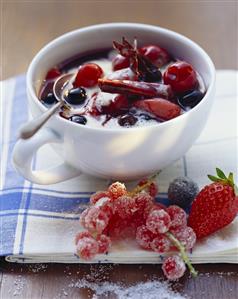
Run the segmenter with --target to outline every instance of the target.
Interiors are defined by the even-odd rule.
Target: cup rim
[[[67,120],[57,114],[53,115],[52,117],[66,126],[70,126],[81,129],[85,130],[101,132],[132,132],[134,131],[161,128],[165,126],[171,125],[187,117],[198,110],[210,97],[210,95],[214,89],[216,73],[215,71],[215,67],[210,57],[204,49],[199,45],[195,42],[189,38],[181,34],[171,30],[158,26],[147,24],[142,23],[120,22],[114,22],[110,23],[105,23],[93,25],[88,26],[73,30],[63,34],[48,43],[35,55],[28,68],[26,78],[27,89],[29,94],[31,98],[36,104],[42,112],[49,110],[39,100],[34,89],[32,77],[38,62],[39,62],[46,53],[51,46],[61,42],[63,38],[64,39],[70,38],[78,34],[78,32],[85,32],[90,31],[96,29],[102,29],[110,27],[110,29],[121,27],[122,29],[127,28],[144,28],[150,30],[156,30],[168,35],[175,39],[179,39],[186,43],[190,45],[192,49],[197,49],[202,55],[204,60],[209,67],[211,74],[211,81],[202,100],[194,107],[190,110],[177,117],[167,121],[161,123],[148,125],[149,126],[133,127],[128,128],[120,127],[121,128],[113,127],[100,127],[80,126],[76,123]]]

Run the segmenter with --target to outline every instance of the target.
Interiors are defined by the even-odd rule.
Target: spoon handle
[[[19,133],[19,137],[22,139],[27,139],[33,136],[46,122],[63,104],[63,101],[60,101],[44,113],[39,117],[35,119],[32,120],[26,124],[21,127]]]

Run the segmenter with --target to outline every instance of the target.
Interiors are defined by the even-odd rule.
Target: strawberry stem
[[[167,236],[173,243],[178,249],[180,252],[182,258],[185,263],[188,267],[193,277],[195,277],[199,274],[198,273],[194,268],[191,263],[191,262],[188,257],[186,253],[185,248],[181,243],[171,232],[167,232],[166,234]]]
[[[149,187],[158,176],[161,172],[161,170],[159,171],[150,177],[148,179],[145,183],[139,186],[138,184],[132,191],[128,192],[128,195],[132,197]]]

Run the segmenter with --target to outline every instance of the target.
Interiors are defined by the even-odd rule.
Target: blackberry
[[[199,190],[198,186],[194,181],[187,177],[179,177],[170,183],[168,190],[168,197],[172,204],[175,204],[183,208],[189,207],[192,202],[196,196],[198,194]]]
[[[71,121],[79,124],[84,125],[87,123],[87,120],[85,116],[81,115],[73,115],[68,119]]]
[[[187,93],[184,95],[178,98],[178,102],[180,106],[184,109],[188,108],[192,108],[198,104],[202,99],[204,95],[201,91],[197,90],[193,90],[192,92]]]
[[[81,87],[77,87],[79,88],[76,88],[69,90],[67,95],[66,96],[66,100],[69,104],[74,105],[80,105],[84,104],[85,100],[86,100],[87,96],[85,89]]]
[[[135,125],[135,124],[138,120],[135,116],[131,115],[129,115],[125,114],[127,115],[123,115],[119,118],[118,122],[120,126],[129,127]]]
[[[53,93],[51,92],[50,91],[47,95],[42,98],[42,102],[47,106],[50,106],[57,103],[58,102]]]

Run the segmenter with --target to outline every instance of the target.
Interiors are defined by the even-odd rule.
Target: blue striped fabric
[[[0,160],[7,159],[6,168],[0,177],[2,180],[4,175],[4,181],[1,187],[0,200],[0,226],[1,230],[0,247],[0,255],[3,256],[14,254],[24,254],[24,244],[25,236],[28,226],[28,220],[29,216],[35,217],[46,218],[69,220],[78,220],[79,216],[78,212],[82,210],[89,201],[89,196],[96,190],[86,191],[81,190],[75,191],[65,191],[43,187],[33,187],[33,183],[26,183],[23,177],[15,171],[11,162],[13,148],[16,141],[19,126],[28,120],[28,114],[26,90],[26,77],[23,75],[11,80],[14,86],[14,91],[12,97],[12,106],[10,112],[5,117],[4,121],[11,120],[8,128],[3,127],[3,131],[6,131],[8,137],[1,141],[1,149],[7,151],[7,157],[2,155]],[[23,217],[23,221],[21,231],[17,230],[18,220],[19,217]],[[19,245],[14,248],[16,234],[20,241]],[[161,201],[166,202],[165,196],[162,196]],[[70,214],[70,216],[66,216],[65,213]],[[34,213],[30,212],[34,209]]]
[[[12,190],[17,186],[21,187],[24,183],[24,179],[15,172],[11,163],[11,156],[15,142],[17,138],[17,128],[23,123],[27,121],[27,107],[25,85],[25,76],[20,76],[15,80],[14,94],[12,100],[12,108],[9,112],[9,114],[5,117],[10,118],[9,135],[9,140],[2,140],[1,149],[5,146],[7,146],[7,158],[6,169],[4,185],[2,187],[2,193],[0,199],[1,215],[0,213],[1,221],[1,234],[0,255],[7,255],[13,253],[13,248],[16,230],[17,222],[18,211],[22,206],[22,202],[23,194],[22,190],[12,192],[5,194],[4,190]],[[4,159],[3,155],[1,158]]]
[[[3,91],[2,95],[3,119],[3,126],[1,132],[1,173],[0,178],[1,182],[0,205],[0,256],[31,254],[31,248],[30,241],[35,233],[40,241],[48,242],[44,235],[48,233],[48,225],[51,224],[49,238],[56,237],[57,231],[55,228],[59,226],[61,230],[69,224],[73,226],[78,222],[79,216],[79,212],[83,210],[88,202],[90,194],[107,186],[108,182],[99,179],[95,179],[85,176],[71,180],[67,182],[50,186],[43,186],[32,184],[15,172],[11,162],[13,148],[17,138],[17,131],[20,125],[28,120],[28,115],[25,75],[22,75],[2,83]],[[233,129],[235,118],[230,117],[228,127],[222,131],[223,122],[220,124],[221,128],[215,135],[213,128],[214,117],[219,114],[221,109],[225,111],[220,105],[224,105],[222,101],[217,101],[217,110],[212,114],[206,130],[198,141],[186,155],[185,157],[167,169],[163,171],[160,178],[161,190],[158,200],[166,204],[167,203],[166,192],[169,182],[175,177],[181,175],[187,175],[198,180],[200,185],[204,184],[206,180],[203,175],[208,172],[212,172],[216,166],[220,166],[226,171],[234,171],[237,164],[236,155],[232,149],[236,145],[237,136],[233,133]],[[42,162],[41,157],[37,155],[35,162],[36,168]],[[38,253],[42,252],[47,253],[47,245],[41,244],[42,247]],[[230,88],[223,94],[219,91],[222,96],[228,95]],[[51,149],[48,149],[53,158],[54,160],[54,154]],[[214,144],[216,144],[216,153],[214,158]],[[234,97],[234,93],[228,96]],[[236,74],[234,72],[232,79]]]

